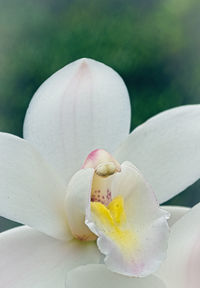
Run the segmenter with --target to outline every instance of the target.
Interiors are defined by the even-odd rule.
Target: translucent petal
[[[174,224],[187,213],[189,212],[191,208],[187,207],[177,206],[172,206],[164,205],[166,206],[161,206],[161,208],[169,212],[170,216],[169,220],[168,218],[168,223],[170,227]]]
[[[67,214],[68,223],[72,232],[73,236],[81,240],[93,240],[97,238],[88,228],[85,224],[85,220],[86,212],[90,204],[91,193],[94,170],[95,169],[89,168],[80,170],[73,176],[68,185],[67,190],[67,194],[65,200],[66,216]]]
[[[122,162],[127,160],[132,162],[143,174],[152,187],[160,203],[162,203],[179,193],[199,179],[200,175],[200,105],[190,105],[188,106],[182,106],[168,110],[157,115],[135,129],[118,149],[114,155],[118,161]]]
[[[200,203],[194,207],[176,222],[171,228],[167,258],[157,273],[167,284],[169,288],[199,288],[200,278],[199,268],[200,266],[200,228],[199,224],[200,214]]]
[[[53,237],[60,239],[71,239],[72,235],[67,224],[67,219],[64,206],[64,200],[66,189],[64,181],[58,177],[58,176],[39,154],[27,141],[12,135],[4,133],[0,133],[0,209],[0,215],[4,217],[30,226]]]
[[[113,70],[107,66],[99,62],[89,59],[81,59],[66,66],[51,76],[36,92],[29,106],[26,116],[24,126],[24,137],[36,146],[44,157],[55,167],[67,182],[76,171],[80,169],[85,158],[91,151],[98,148],[102,148],[112,152],[129,133],[130,121],[130,106],[128,94],[125,84],[119,75]]]
[[[94,243],[81,243],[80,241],[74,240],[67,242],[60,241],[47,236],[28,227],[20,227],[0,234],[0,286],[4,288],[53,288],[57,287],[61,288],[65,288],[66,277],[67,271],[68,271],[80,265],[95,263],[99,263],[99,254]]]
[[[110,271],[103,265],[85,265],[74,269],[68,273],[68,275],[66,284],[66,288],[81,288],[79,287],[86,288],[113,288],[111,287],[120,288],[124,287],[127,288],[166,288],[163,282],[157,277],[152,275],[142,279],[138,278],[133,278],[124,276],[114,273]]]

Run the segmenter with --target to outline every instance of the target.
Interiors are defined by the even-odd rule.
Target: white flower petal
[[[85,219],[86,211],[90,205],[91,192],[94,170],[95,169],[89,168],[80,170],[73,176],[68,185],[67,189],[67,193],[65,201],[66,212],[69,226],[75,238],[82,240],[93,240],[97,238],[88,228],[85,224]]]
[[[162,264],[161,268],[157,273],[167,284],[169,288],[199,288],[200,278],[199,268],[200,266],[200,227],[199,223],[200,215],[200,203],[194,207],[178,221],[171,227],[171,231],[170,235],[168,253],[166,261]]]
[[[53,288],[57,287],[61,288],[65,288],[66,277],[67,271],[81,265],[92,263],[99,263],[99,254],[94,243],[84,243],[74,240],[67,242],[60,241],[47,236],[28,227],[19,227],[0,234],[0,287],[7,288]]]
[[[179,206],[171,206],[165,205],[167,206],[161,206],[161,208],[169,212],[170,218],[168,219],[168,223],[170,227],[174,224],[182,217],[191,210],[191,208]]]
[[[93,233],[99,237],[97,241],[98,246],[101,252],[106,255],[105,262],[109,269],[115,272],[130,276],[144,277],[154,272],[165,258],[166,254],[168,235],[168,228],[167,221],[168,213],[160,208],[154,195],[151,189],[137,169],[130,163],[125,162],[121,167],[121,172],[114,174],[111,187],[112,199],[120,195],[124,200],[124,211],[126,215],[126,221],[122,221],[122,225],[113,230],[111,226],[106,211],[100,209],[97,215],[93,211],[86,216],[86,223]]]
[[[183,106],[166,111],[157,115],[146,122],[142,125],[135,129],[120,147],[114,155],[117,160],[121,162],[129,159],[143,174],[147,180],[152,186],[160,203],[161,203],[171,198],[182,191],[197,180],[200,176],[200,105],[191,105],[189,106]]]
[[[54,172],[48,164],[44,161],[40,155],[29,143],[22,139],[12,135],[4,133],[0,133],[0,215],[4,217],[30,226],[51,236],[61,239],[71,239],[72,237],[71,233],[68,228],[67,219],[64,206],[64,200],[66,189],[64,183]]]
[[[68,273],[67,278],[66,288],[96,288],[123,288],[121,287],[128,288],[167,288],[164,284],[158,277],[154,276],[150,276],[141,279],[137,278],[132,278],[124,276],[114,273],[110,271],[103,265],[94,265],[90,264],[92,265],[87,265],[78,267],[74,269]]]
[[[89,59],[81,59],[64,67],[48,79],[38,90],[35,94],[31,102],[26,115],[24,127],[24,137],[34,144],[42,154],[62,175],[67,180],[82,166],[83,162],[90,151],[98,148],[102,148],[112,152],[129,133],[130,117],[130,106],[128,94],[125,84],[119,75],[113,70],[107,66],[99,62]]]

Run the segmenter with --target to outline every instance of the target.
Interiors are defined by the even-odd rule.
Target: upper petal
[[[0,211],[0,215],[9,219],[25,224],[54,237],[61,239],[71,239],[72,237],[71,233],[68,228],[67,219],[64,207],[64,200],[66,189],[64,182],[60,179],[47,163],[43,159],[40,155],[27,141],[12,135],[4,133],[0,133]]]
[[[134,130],[125,141],[118,149],[115,154],[116,159],[120,161],[129,160],[136,165],[143,174],[149,183],[151,184],[160,203],[164,202],[182,191],[197,180],[200,176],[200,105],[191,105],[189,106],[183,106],[163,112],[152,118]]]
[[[33,143],[47,160],[56,168],[67,181],[81,166],[86,156],[93,150],[97,148],[102,148],[112,152],[129,133],[130,117],[130,107],[128,93],[125,84],[119,75],[113,70],[107,66],[99,62],[89,59],[81,59],[64,67],[49,78],[36,92],[29,106],[26,116],[24,126],[24,137]]]
[[[142,279],[136,278],[132,278],[124,276],[114,273],[110,271],[103,265],[92,264],[78,267],[67,273],[67,277],[66,288],[81,288],[79,287],[86,288],[112,288],[110,287],[120,288],[124,287],[129,288],[164,288],[166,287],[162,281],[157,277],[152,275]]]
[[[167,284],[169,288],[199,288],[200,278],[199,268],[200,266],[200,228],[199,224],[200,214],[200,203],[194,207],[175,223],[171,228],[167,258],[165,262],[162,264],[161,268],[157,273]]]
[[[0,234],[0,287],[5,288],[53,288],[57,287],[62,288],[66,288],[65,284],[67,271],[81,265],[92,263],[99,263],[99,254],[94,243],[82,243],[76,240],[74,240],[67,242],[60,241],[47,236],[30,228],[24,227],[19,227]]]

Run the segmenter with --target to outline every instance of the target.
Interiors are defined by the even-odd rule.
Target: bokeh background
[[[43,0],[0,0],[0,130],[22,136],[22,129],[25,112],[32,96],[41,83],[53,73],[68,63],[82,57],[94,58],[112,67],[121,74],[129,90],[132,109],[132,119],[131,130],[150,117],[162,111],[179,105],[200,103],[200,0],[194,0]],[[168,202],[168,204],[192,206],[200,200],[200,180],[178,196]],[[0,231],[14,227],[16,223],[0,218]]]

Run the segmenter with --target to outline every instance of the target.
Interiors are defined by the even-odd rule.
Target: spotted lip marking
[[[112,201],[112,195],[110,190],[108,188],[107,191],[106,195],[103,195],[101,192],[101,190],[96,190],[94,191],[92,196],[91,198],[91,202],[99,202],[106,206]]]

